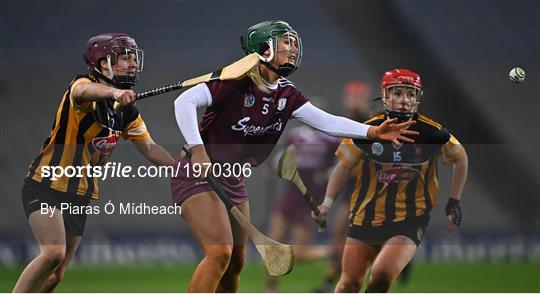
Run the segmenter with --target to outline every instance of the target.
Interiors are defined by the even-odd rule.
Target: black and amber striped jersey
[[[71,94],[76,85],[83,83],[91,83],[98,82],[91,76],[77,76],[69,85],[67,90],[63,96],[55,116],[50,135],[45,141],[39,154],[30,164],[27,177],[54,189],[63,192],[80,195],[90,196],[96,200],[99,196],[98,178],[88,177],[88,173],[84,172],[82,177],[75,176],[71,177],[63,176],[53,180],[49,177],[45,177],[42,172],[42,167],[47,166],[51,167],[90,166],[102,165],[108,160],[120,137],[127,140],[140,141],[145,140],[149,135],[144,122],[137,109],[134,105],[121,107],[117,112],[113,107],[113,99],[108,99],[97,102],[90,101],[79,103],[74,100]]]
[[[342,164],[351,171],[356,180],[354,191],[350,198],[349,217],[350,223],[355,225],[378,226],[395,222],[416,220],[421,217],[425,219],[437,201],[438,186],[437,159],[441,156],[445,164],[457,161],[464,153],[464,149],[457,139],[438,123],[422,115],[417,115],[413,118],[418,122],[409,129],[420,132],[419,136],[414,136],[415,144],[404,143],[400,145],[364,139],[344,139],[336,152]],[[380,125],[385,119],[385,114],[372,117],[366,123],[372,125]]]

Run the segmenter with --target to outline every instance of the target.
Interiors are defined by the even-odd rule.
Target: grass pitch
[[[540,292],[540,263],[422,263],[418,262],[413,265],[410,282],[405,285],[396,284],[392,289],[393,292]],[[188,281],[196,264],[178,264],[180,265],[96,267],[74,266],[68,270],[61,285],[55,290],[58,292],[173,292],[186,291]],[[280,279],[278,288],[280,292],[311,292],[321,283],[325,265],[321,261],[311,263],[298,263],[290,274]],[[251,263],[246,265],[242,273],[240,292],[264,292],[265,282],[265,271],[262,265],[257,263]],[[11,292],[22,267],[10,268],[0,267],[0,292]]]

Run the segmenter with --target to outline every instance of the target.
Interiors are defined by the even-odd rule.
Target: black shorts
[[[386,241],[395,236],[401,235],[410,238],[418,247],[423,238],[429,221],[429,217],[422,217],[415,220],[386,224],[379,226],[368,226],[364,225],[360,226],[351,224],[349,226],[347,235],[348,237],[362,241],[371,245],[383,245]]]
[[[73,207],[74,206],[89,206],[90,198],[58,191],[44,185],[26,177],[21,191],[22,202],[27,219],[31,213],[41,210],[41,204],[46,203],[50,207],[54,206],[59,209],[60,209],[62,203],[66,203]],[[77,236],[82,236],[84,231],[87,217],[87,213],[73,214],[65,212],[63,214],[64,225],[65,229]]]

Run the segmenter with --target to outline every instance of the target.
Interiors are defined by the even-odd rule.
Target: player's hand
[[[328,213],[330,209],[330,207],[320,204],[317,208],[319,212],[319,213],[318,217],[312,210],[311,214],[313,219],[318,223],[322,223]]]
[[[394,118],[385,120],[381,125],[377,126],[371,126],[368,130],[368,137],[374,139],[382,141],[389,141],[398,145],[401,145],[400,141],[402,141],[410,143],[414,143],[414,140],[409,138],[403,135],[419,135],[420,132],[404,129],[416,123],[417,122],[413,120],[398,124],[396,124],[398,118]]]
[[[201,172],[200,174],[200,178],[205,178],[207,174],[208,176],[208,171],[207,171],[210,166],[211,162],[209,157],[206,152],[205,148],[203,144],[193,146],[190,150],[192,154],[191,157],[192,170],[199,170],[199,167]],[[197,165],[197,167],[194,166]]]
[[[457,229],[461,223],[462,217],[461,207],[460,207],[459,203],[460,201],[454,198],[450,197],[447,204],[445,208],[445,212],[448,218],[448,222],[445,227],[447,231],[451,232]]]
[[[136,93],[132,90],[124,90],[118,89],[116,90],[115,90],[113,95],[113,99],[123,106],[126,105],[133,103],[136,101]]]

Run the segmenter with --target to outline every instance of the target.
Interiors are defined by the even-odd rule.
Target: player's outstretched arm
[[[174,162],[174,158],[162,147],[153,141],[153,139],[149,136],[142,141],[132,141],[138,150],[147,160],[156,165],[161,166],[173,166]]]
[[[314,106],[310,103],[306,103],[293,112],[293,116],[302,122],[331,136],[347,138],[368,138],[392,142],[397,144],[401,141],[413,143],[415,141],[404,135],[419,135],[417,131],[406,130],[407,127],[415,123],[414,121],[404,122],[406,123],[396,124],[397,119],[388,120],[379,126],[372,126],[353,121],[344,117],[332,115]]]
[[[333,170],[328,183],[326,191],[325,197],[322,204],[318,206],[319,216],[316,216],[312,213],[313,218],[320,222],[325,218],[329,211],[332,205],[335,200],[339,195],[343,188],[346,184],[351,175],[350,171],[340,160]]]
[[[452,231],[456,230],[461,223],[462,215],[461,208],[459,204],[462,194],[463,189],[465,185],[467,179],[468,169],[468,159],[467,155],[464,151],[463,154],[453,165],[453,172],[451,188],[451,194],[445,209],[446,214],[448,218],[448,223],[445,227],[448,231]]]
[[[71,94],[73,99],[78,103],[93,101],[98,101],[112,98],[117,101],[121,105],[126,105],[132,103],[136,101],[136,93],[132,90],[126,90],[118,89],[105,85],[97,83],[87,82],[85,83],[81,82],[76,85],[72,90]]]

